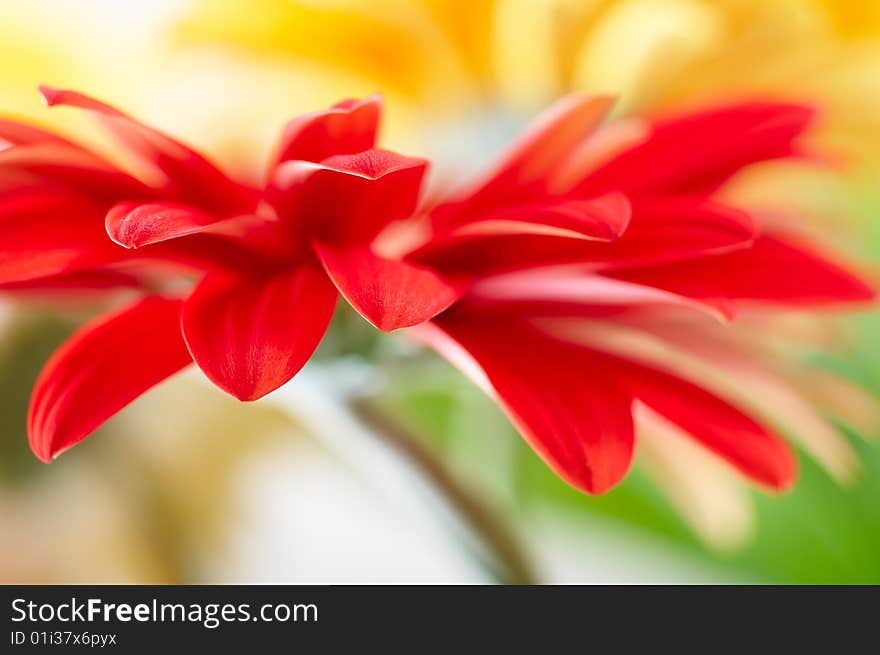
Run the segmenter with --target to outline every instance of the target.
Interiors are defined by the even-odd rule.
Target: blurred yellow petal
[[[477,37],[486,31],[482,22],[493,2],[476,1],[459,22],[452,20],[453,2],[414,3],[395,0],[368,2],[361,0],[337,0],[321,3],[291,0],[256,0],[246,3],[229,0],[200,2],[197,17],[186,21],[178,28],[182,42],[217,41],[237,46],[262,57],[288,59],[297,58],[365,78],[376,85],[378,89],[429,98],[436,102],[454,100],[482,75],[483,44]]]
[[[647,0],[626,0],[612,5],[586,36],[582,49],[576,56],[573,84],[576,88],[589,89],[595,92],[620,94],[627,105],[652,98],[663,89],[674,72],[696,55],[706,52],[720,38],[722,26],[717,15],[705,4],[692,0],[669,0],[662,2]]]

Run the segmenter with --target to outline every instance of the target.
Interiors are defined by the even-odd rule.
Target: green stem
[[[411,431],[382,412],[370,398],[361,396],[350,400],[349,405],[354,415],[375,434],[383,439],[408,461],[423,476],[439,490],[482,544],[492,561],[486,562],[496,579],[505,584],[536,584],[536,576],[520,543],[510,528],[497,511],[484,502],[454,475],[438,457]]]

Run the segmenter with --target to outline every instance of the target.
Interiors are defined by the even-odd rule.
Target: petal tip
[[[54,457],[51,453],[47,454],[41,450],[39,450],[32,445],[31,450],[35,457],[41,462],[45,464],[51,464],[54,458]]]
[[[42,97],[47,106],[51,107],[58,103],[58,96],[60,92],[58,89],[47,85],[38,85],[38,91]]]

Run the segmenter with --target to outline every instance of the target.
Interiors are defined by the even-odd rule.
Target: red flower
[[[50,360],[34,388],[29,417],[31,449],[44,461],[82,439],[137,396],[194,360],[213,382],[241,400],[256,400],[289,380],[309,359],[329,324],[339,292],[378,329],[391,330],[423,322],[449,306],[459,292],[424,266],[381,258],[372,252],[369,244],[388,223],[410,216],[415,210],[427,162],[373,148],[380,114],[380,100],[344,101],[330,109],[297,118],[287,126],[263,190],[235,181],[194,150],[98,101],[75,92],[42,89],[46,102],[90,109],[114,137],[133,173],[65,139],[17,122],[0,122],[0,137],[12,145],[0,153],[0,228],[3,232],[0,285],[57,286],[59,277],[111,275],[130,268],[143,283],[167,264],[197,272],[201,281],[183,301],[150,295],[130,307],[82,327]]]
[[[196,152],[96,101],[72,92],[45,90],[48,101],[89,108],[109,127],[137,174],[55,136],[15,122],[0,123],[0,136],[13,145],[0,154],[0,230],[4,230],[0,283],[8,288],[167,284],[167,266],[197,273],[196,289],[179,299],[150,295],[126,309],[85,326],[52,357],[33,391],[29,428],[32,449],[44,461],[83,438],[138,395],[194,360],[213,382],[242,400],[257,399],[289,380],[312,354],[328,325],[339,292],[374,326],[386,330],[409,326],[493,393],[531,445],[566,481],[592,494],[607,490],[623,477],[632,459],[634,413],[653,412],[683,429],[761,485],[782,489],[793,481],[796,463],[781,438],[682,372],[654,363],[643,345],[629,343],[634,333],[661,341],[668,336],[654,319],[658,311],[688,311],[713,320],[730,320],[742,302],[798,306],[872,300],[874,292],[856,277],[792,237],[761,229],[748,213],[720,202],[715,192],[742,168],[755,162],[798,155],[797,139],[812,119],[808,108],[776,104],[746,104],[654,123],[645,132],[624,121],[596,130],[610,103],[604,99],[567,98],[518,141],[493,172],[473,190],[430,211],[431,239],[401,259],[378,257],[372,243],[389,224],[414,214],[427,162],[373,149],[379,113],[377,100],[348,101],[289,123],[263,189],[252,188],[230,178]]]
[[[418,330],[421,337],[491,393],[536,452],[567,482],[588,493],[603,493],[622,479],[631,464],[634,438],[633,414],[646,408],[682,429],[757,483],[777,490],[789,486],[795,478],[796,460],[780,438],[739,409],[688,379],[688,372],[654,365],[641,344],[632,344],[633,333],[662,339],[662,332],[653,333],[651,314],[661,311],[701,312],[715,320],[729,320],[743,301],[799,306],[872,300],[875,294],[865,283],[804,244],[784,235],[762,230],[746,212],[719,201],[713,194],[744,166],[760,161],[799,155],[796,140],[809,124],[813,112],[797,105],[745,104],[653,123],[645,132],[616,126],[594,131],[609,104],[605,99],[571,98],[563,100],[536,123],[477,188],[432,210],[433,239],[409,255],[410,261],[433,266],[448,276],[470,275],[474,282],[457,305]]]

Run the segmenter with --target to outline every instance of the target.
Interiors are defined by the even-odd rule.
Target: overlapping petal
[[[49,106],[64,105],[81,108],[94,112],[123,145],[144,164],[155,167],[167,176],[171,187],[169,191],[178,200],[225,213],[233,213],[252,210],[258,198],[255,191],[232,179],[200,153],[157,130],[140,123],[112,106],[78,92],[42,86],[40,90]]]
[[[724,321],[732,319],[734,315],[732,308],[722,298],[712,302],[694,300],[688,297],[653,287],[613,279],[571,267],[552,267],[523,270],[482,279],[469,286],[466,302],[470,307],[478,307],[481,313],[490,313],[501,321],[511,317],[540,317],[609,316],[626,309],[663,307],[701,312],[714,319]]]
[[[36,180],[47,186],[62,186],[95,199],[148,198],[153,194],[147,186],[132,176],[114,167],[93,153],[71,144],[51,142],[38,142],[16,146],[0,151],[0,172],[1,176],[17,175]]]
[[[316,238],[329,243],[344,244],[367,244],[392,221],[409,217],[416,209],[427,164],[427,160],[403,156],[389,151],[374,149],[351,155],[336,155],[318,164],[301,161],[289,161],[278,167],[273,177],[269,198],[281,219],[294,235],[304,238]]]
[[[559,476],[578,489],[594,494],[605,493],[623,478],[631,465],[633,448],[632,398],[600,360],[590,356],[587,351],[572,347],[544,336],[521,323],[512,320],[503,326],[481,325],[444,315],[435,324],[415,329],[420,337],[496,397],[508,416],[529,444]]]
[[[680,427],[707,448],[722,457],[755,482],[775,490],[782,490],[792,486],[797,472],[796,458],[783,440],[727,402],[676,375],[663,371],[617,358],[610,358],[608,366],[631,394],[659,414]]]
[[[298,117],[289,122],[283,133],[277,157],[277,163],[293,160],[318,162],[335,155],[352,154],[372,149],[375,145],[382,105],[381,100],[377,95],[361,100],[349,99],[338,103],[329,109],[310,113]]]
[[[500,158],[487,177],[468,198],[468,205],[484,207],[508,204],[511,200],[546,190],[554,175],[567,158],[598,126],[611,108],[613,102],[609,97],[570,95],[560,100],[534,120],[531,124]]]
[[[509,232],[498,234],[455,234],[446,237],[438,236],[408,255],[412,261],[432,266],[448,274],[486,275],[516,269],[560,264],[581,263],[598,271],[670,261],[695,259],[711,254],[749,248],[756,235],[755,226],[747,214],[706,200],[681,198],[642,202],[634,208],[632,217],[625,232],[618,238],[608,243],[555,235]]]
[[[609,273],[617,278],[666,289],[682,295],[703,299],[722,298],[771,302],[785,305],[806,306],[839,303],[867,302],[876,298],[876,290],[855,274],[820,253],[816,249],[790,237],[766,234],[759,237],[750,248],[713,257],[626,270]]]
[[[523,234],[541,234],[609,241],[619,238],[628,227],[631,216],[631,209],[628,199],[620,193],[611,193],[592,199],[563,198],[504,207],[482,213],[472,220],[443,228],[438,226],[436,238],[468,235]]]
[[[110,208],[105,217],[106,232],[114,242],[126,248],[136,249],[196,234],[222,236],[240,239],[244,248],[248,245],[248,237],[270,222],[258,216],[250,214],[217,217],[206,213],[195,207],[179,203],[159,202],[152,203],[122,202]],[[253,245],[258,245],[255,237]]]
[[[365,247],[339,248],[315,242],[314,247],[327,273],[345,299],[367,320],[380,330],[388,331],[420,324],[432,318],[450,306],[460,295],[460,290],[453,284],[446,281],[429,269],[397,260],[382,258]]]
[[[4,142],[11,145],[21,145],[43,143],[51,143],[71,145],[69,141],[51,132],[13,119],[0,118],[0,142]]]
[[[51,276],[117,261],[121,253],[107,238],[101,227],[101,207],[75,194],[64,190],[52,190],[38,187],[17,193],[0,195],[0,283],[22,282],[46,276]]]
[[[620,190],[632,196],[687,193],[706,195],[716,190],[742,168],[753,163],[792,156],[797,153],[797,139],[810,125],[814,117],[814,110],[807,106],[778,103],[743,103],[658,121],[653,126],[650,134],[643,143],[627,150],[594,171],[576,186],[576,192],[594,194],[609,190]]]
[[[208,275],[185,302],[182,314],[183,335],[195,362],[215,384],[240,400],[256,400],[290,380],[304,365],[317,347],[329,324],[336,302],[337,292],[324,273],[314,264],[303,264],[297,269],[274,275],[249,277],[244,275],[220,272]]]

